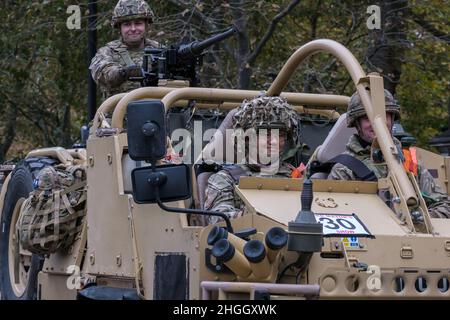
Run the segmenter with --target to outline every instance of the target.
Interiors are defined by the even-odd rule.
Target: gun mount
[[[230,37],[236,33],[236,29],[233,27],[222,33],[213,36],[203,41],[194,41],[188,44],[172,45],[166,48],[145,48],[143,62],[143,77],[133,79],[140,80],[143,87],[152,86],[158,86],[158,80],[188,80],[191,86],[197,86],[198,83],[197,68],[202,65],[203,51],[209,47],[222,41]]]

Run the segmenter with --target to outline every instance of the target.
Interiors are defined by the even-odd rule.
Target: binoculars
[[[217,260],[222,262],[235,274],[239,277],[244,279],[252,276],[256,279],[263,280],[271,276],[276,258],[281,249],[287,244],[288,239],[288,235],[286,231],[279,227],[272,227],[266,234],[264,243],[258,240],[251,240],[247,241],[232,234],[223,228],[216,226],[210,232],[207,240],[208,244],[213,246],[212,250],[212,254]]]

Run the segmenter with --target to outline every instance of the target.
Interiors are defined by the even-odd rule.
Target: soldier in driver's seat
[[[237,195],[234,188],[241,176],[286,177],[290,177],[295,167],[287,161],[297,153],[301,146],[298,137],[299,118],[292,106],[288,104],[286,100],[280,97],[270,97],[262,96],[249,101],[245,100],[239,108],[233,117],[233,128],[236,132],[240,129],[248,133],[246,130],[254,130],[257,143],[247,143],[243,146],[238,144],[236,152],[242,152],[244,147],[245,164],[223,166],[222,170],[210,176],[206,190],[204,209],[226,213],[232,220],[243,214],[243,203]],[[207,223],[217,223],[220,218],[215,216],[209,216]],[[263,161],[262,153],[271,161]]]

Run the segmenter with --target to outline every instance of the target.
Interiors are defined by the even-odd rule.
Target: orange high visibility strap
[[[302,178],[306,167],[302,162],[299,167],[293,169],[292,174],[291,172],[290,178]]]
[[[410,149],[403,149],[405,160],[403,164],[406,171],[413,173],[416,177],[418,173],[418,168],[417,153],[416,148],[412,147],[408,148]]]
[[[410,152],[412,161],[412,169],[410,166],[410,170],[416,177],[418,174],[418,164],[417,155],[417,151],[415,147],[411,147],[409,148]]]

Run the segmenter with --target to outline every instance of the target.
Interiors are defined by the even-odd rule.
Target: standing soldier
[[[375,138],[375,134],[357,91],[352,96],[348,105],[347,114],[347,127],[356,127],[357,133],[351,136],[347,144],[345,153],[355,159],[346,163],[335,163],[327,179],[342,180],[358,180],[355,173],[357,168],[351,166],[364,166],[368,169],[373,172],[375,179],[382,178],[386,178],[388,174],[388,168],[381,156],[375,156],[381,154],[371,146]],[[419,164],[415,166],[407,166],[408,170],[414,175],[424,198],[426,200],[431,217],[436,218],[450,218],[450,201],[448,196],[443,191],[426,168]],[[385,89],[386,124],[391,134],[394,121],[400,119],[400,106],[389,91]],[[402,150],[400,141],[392,136],[394,142],[397,146],[397,150]]]
[[[241,130],[255,130],[258,148],[256,152],[256,159],[252,158],[252,154],[256,146],[246,142],[244,147],[238,143],[237,151],[245,147],[246,164],[224,165],[222,169],[209,177],[207,188],[205,192],[205,209],[222,212],[232,219],[239,217],[243,212],[243,203],[235,192],[235,186],[241,176],[289,177],[291,177],[295,167],[287,161],[292,159],[302,146],[298,136],[299,118],[295,110],[282,97],[268,97],[262,96],[249,101],[244,101],[233,117],[233,127],[235,131]],[[263,163],[262,154],[265,150],[270,157],[272,163]],[[215,216],[210,216],[207,222],[211,224],[217,222],[219,218]],[[270,154],[277,151],[279,154]]]
[[[149,26],[153,21],[154,15],[148,4],[143,0],[119,0],[114,10],[112,18],[112,26],[120,31],[121,39],[110,42],[105,46],[99,49],[96,55],[91,62],[90,68],[92,76],[96,83],[100,86],[104,99],[118,93],[130,91],[140,87],[140,83],[129,81],[129,77],[138,77],[142,76],[142,67],[144,47],[151,47],[155,48],[159,47],[157,42],[146,38]]]

